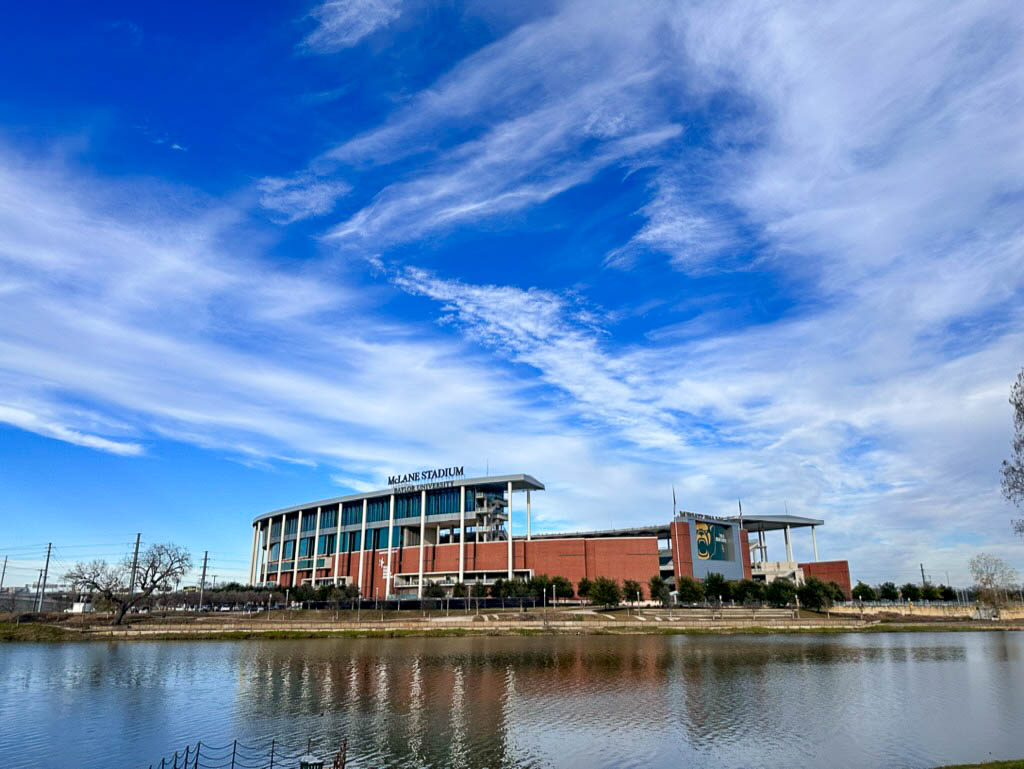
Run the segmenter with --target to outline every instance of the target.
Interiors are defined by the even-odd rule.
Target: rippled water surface
[[[660,636],[116,643],[0,645],[0,762],[5,767],[74,767],[80,769],[159,766],[160,756],[190,743],[268,745],[274,738],[287,749],[305,745],[308,738],[325,753],[347,737],[351,767],[928,767],[946,763],[1024,756],[1024,633],[916,633],[830,636]]]

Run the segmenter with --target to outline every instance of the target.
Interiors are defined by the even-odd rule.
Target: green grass
[[[939,769],[1024,769],[1024,759],[1016,760],[994,761],[970,764],[950,765],[936,768]]]
[[[56,642],[85,640],[81,634],[61,628],[43,624],[2,622],[0,626],[0,642]]]

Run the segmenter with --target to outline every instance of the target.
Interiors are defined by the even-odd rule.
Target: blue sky
[[[321,4],[61,5],[11,7],[0,35],[0,437],[0,552],[13,558],[7,584],[31,581],[46,541],[57,543],[58,567],[92,555],[115,557],[135,535],[209,551],[220,578],[246,573],[252,516],[278,507],[381,486],[389,473],[422,466],[466,465],[467,472],[531,472],[549,486],[535,501],[535,528],[565,530],[667,521],[673,484],[682,508],[715,514],[788,511],[827,519],[818,541],[823,558],[849,557],[854,578],[907,581],[924,565],[936,581],[965,580],[967,557],[984,548],[1024,570],[1024,556],[1008,525],[1015,511],[999,494],[999,463],[1011,449],[1009,386],[1024,361],[1024,176],[1024,14],[1016,3],[844,4],[395,2],[356,0]],[[797,538],[797,557],[809,557],[809,537]]]

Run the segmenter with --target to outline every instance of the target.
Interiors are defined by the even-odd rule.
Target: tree
[[[833,601],[831,589],[822,581],[815,577],[810,577],[796,591],[797,596],[800,600],[801,606],[811,609],[817,610],[830,607]]]
[[[991,554],[981,553],[971,558],[968,565],[977,591],[982,602],[993,606],[1001,606],[1004,600],[1002,592],[1012,588],[1016,579],[1016,571],[1001,559]]]
[[[1005,497],[1010,501],[1019,506],[1024,500],[1024,368],[1021,369],[1011,390],[1009,401],[1014,411],[1014,435],[1012,446],[1011,458],[1002,462],[1002,490]],[[1024,532],[1024,525],[1018,532]]]
[[[833,603],[842,602],[846,600],[846,595],[841,586],[836,581],[830,581],[826,583],[826,585],[830,592]]]
[[[796,586],[792,581],[781,577],[774,580],[767,585],[766,594],[766,600],[776,607],[784,607],[791,603],[796,594]]]
[[[637,581],[628,579],[623,581],[623,591],[625,599],[630,602],[642,600],[642,585]]]
[[[954,588],[946,585],[940,585],[939,589],[942,601],[953,601],[957,600],[957,594]]]
[[[742,580],[732,584],[731,588],[734,600],[742,602],[759,602],[764,600],[766,589],[766,585],[763,581],[749,580]]]
[[[705,596],[704,585],[700,582],[689,577],[680,577],[678,581],[677,592],[677,597],[680,602],[685,603],[698,603],[703,601]]]
[[[715,601],[720,599],[723,601],[730,600],[731,596],[729,583],[725,579],[723,575],[718,573],[708,573],[704,579],[704,593],[708,600]]]
[[[527,585],[529,594],[538,601],[542,601],[546,597],[550,597],[550,588],[551,580],[546,574],[532,576]]]
[[[576,594],[582,598],[588,598],[590,589],[592,585],[592,581],[585,577],[583,577],[577,582]]]
[[[915,583],[909,582],[902,585],[899,589],[903,599],[910,601],[918,601],[921,597],[921,588]]]
[[[941,596],[939,588],[927,582],[922,589],[921,596],[923,600],[931,601],[940,600]]]
[[[656,575],[649,578],[648,585],[651,599],[660,601],[663,604],[667,604],[669,599],[669,591],[664,579],[660,575]]]
[[[130,593],[132,568],[132,559],[126,556],[120,564],[111,565],[102,560],[78,563],[64,575],[64,581],[74,586],[76,591],[94,593],[115,608],[112,625],[119,625],[130,608],[149,598],[154,591],[170,588],[192,568],[191,556],[186,549],[172,544],[155,544],[139,555],[134,584],[136,592]]]
[[[857,585],[853,588],[852,593],[854,599],[861,601],[873,601],[877,599],[876,591],[870,586],[861,581],[858,581]]]
[[[508,590],[506,584],[506,580],[502,578],[497,578],[492,584],[490,588],[490,596],[494,598],[503,598],[508,596]]]
[[[574,592],[572,584],[566,577],[556,576],[551,579],[551,583],[554,587],[556,597],[566,599],[574,597]]]
[[[591,603],[608,607],[617,606],[622,600],[622,591],[617,582],[605,577],[597,577],[591,584],[589,592],[589,598]]]
[[[487,586],[482,583],[475,583],[472,587],[471,593],[473,598],[485,598],[487,595]]]
[[[452,591],[452,596],[458,598],[462,598],[466,597],[467,593],[467,588],[465,584],[461,582],[458,582],[454,584]]]
[[[424,586],[423,593],[423,598],[441,598],[445,597],[445,591],[442,585],[433,582],[429,582]]]
[[[879,585],[878,593],[881,600],[896,601],[899,597],[899,590],[893,582],[889,581]]]

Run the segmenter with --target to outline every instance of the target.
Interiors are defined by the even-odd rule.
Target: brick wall
[[[851,600],[851,585],[848,561],[822,561],[798,564],[803,571],[805,578],[813,576],[825,582],[835,581],[843,590],[847,600]]]

